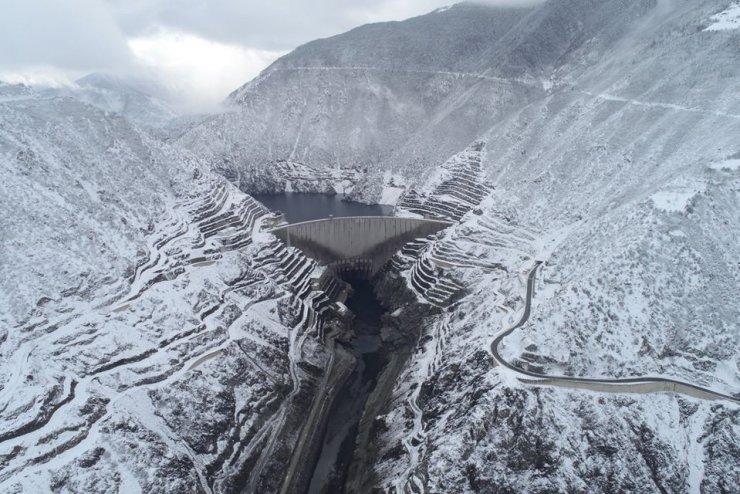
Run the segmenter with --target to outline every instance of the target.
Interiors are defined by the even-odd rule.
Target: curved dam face
[[[295,247],[322,264],[332,266],[338,271],[351,270],[372,276],[406,243],[412,240],[436,233],[452,224],[446,221],[426,219],[389,217],[364,216],[354,217],[331,218],[286,225],[275,228],[271,232],[289,246]]]

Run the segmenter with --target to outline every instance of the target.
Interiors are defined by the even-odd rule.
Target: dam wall
[[[321,264],[335,267],[340,270],[347,269],[358,270],[372,275],[381,267],[406,243],[412,240],[434,234],[452,224],[446,221],[414,218],[362,216],[364,217],[351,217],[331,218],[286,225],[276,228],[270,231],[287,245],[298,248]]]

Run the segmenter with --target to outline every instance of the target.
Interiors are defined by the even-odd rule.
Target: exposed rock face
[[[267,163],[256,169],[245,171],[239,168],[231,168],[229,163],[225,163],[217,170],[235,183],[242,191],[255,194],[266,193],[299,192],[335,195],[333,194],[350,192],[360,176],[359,170],[350,168],[344,169],[316,169],[301,163],[283,160]]]

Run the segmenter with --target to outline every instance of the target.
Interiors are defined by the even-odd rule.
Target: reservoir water
[[[272,211],[284,213],[288,222],[293,223],[328,218],[331,214],[335,217],[362,216],[388,216],[392,214],[394,207],[383,205],[370,205],[344,200],[345,196],[341,194],[334,195],[303,193],[294,193],[266,194],[252,194],[252,196]]]

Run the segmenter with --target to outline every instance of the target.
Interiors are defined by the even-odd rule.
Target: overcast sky
[[[229,92],[255,76],[276,58],[299,45],[317,38],[334,35],[365,23],[389,20],[399,20],[425,13],[454,2],[446,0],[85,0],[2,0],[0,15],[0,80],[33,84],[54,84],[67,83],[88,73],[97,71],[136,75],[154,79],[185,94],[195,107],[209,107],[222,100]],[[517,3],[517,0],[485,0],[489,2]]]

